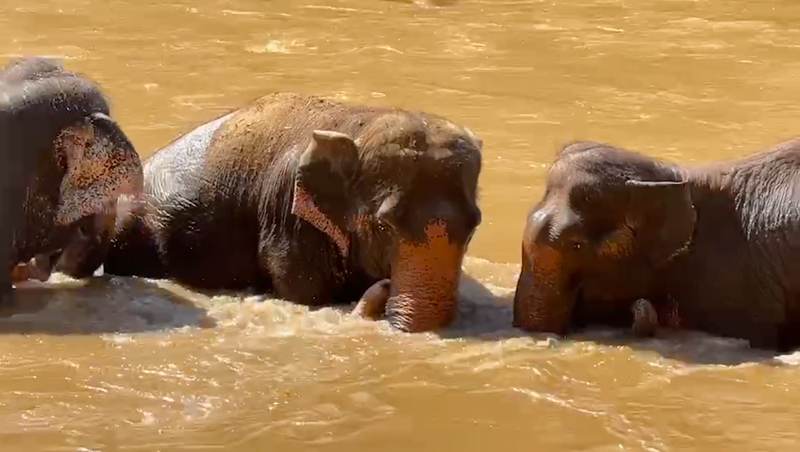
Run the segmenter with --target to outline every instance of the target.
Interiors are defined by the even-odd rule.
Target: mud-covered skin
[[[522,262],[514,304],[514,325],[525,330],[567,334],[570,329],[590,323],[626,327],[640,321],[644,332],[651,321],[661,327],[693,329],[720,336],[747,339],[752,347],[788,351],[800,345],[800,250],[800,139],[794,139],[739,160],[689,169],[603,144],[582,141],[564,147],[549,171],[544,198],[531,211],[523,237]],[[646,299],[653,308],[639,311],[630,308],[638,299]]]
[[[476,201],[477,182],[481,167],[481,141],[468,130],[438,116],[388,108],[356,106],[310,96],[281,93],[264,97],[243,108],[187,133],[144,162],[145,190],[151,204],[128,229],[119,236],[104,266],[106,273],[171,278],[188,285],[206,289],[242,289],[249,286],[301,304],[352,303],[376,282],[391,277],[391,296],[387,304],[387,319],[403,331],[430,331],[447,324],[455,314],[457,285],[465,249],[481,217]]]
[[[387,303],[391,295],[391,280],[385,279],[374,284],[367,289],[353,310],[351,314],[370,320],[379,320],[385,315]]]
[[[37,254],[49,255],[58,250],[64,250],[50,268],[77,278],[89,276],[101,264],[117,219],[116,199],[118,195],[141,193],[142,181],[141,162],[132,145],[117,123],[110,116],[109,105],[100,88],[87,77],[64,69],[58,61],[39,57],[29,57],[13,61],[0,71],[0,157],[6,172],[14,172],[12,190],[4,191],[6,200],[13,200],[15,212],[3,217],[11,219],[12,239],[1,246],[9,254],[0,260],[8,269],[9,279],[16,264],[29,262]]]

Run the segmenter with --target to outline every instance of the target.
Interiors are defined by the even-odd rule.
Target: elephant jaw
[[[514,301],[513,326],[528,332],[538,332],[564,335],[570,327],[578,297],[577,291],[569,288],[562,254],[554,248],[544,245],[534,245],[523,248],[522,268],[518,281]]]
[[[425,231],[427,242],[419,243],[404,240],[400,241],[397,254],[391,270],[391,295],[387,304],[386,317],[391,325],[399,330],[412,333],[432,331],[450,324],[455,317],[458,301],[457,294],[464,251],[463,247],[450,242],[446,226],[442,223],[437,222],[427,225]]]

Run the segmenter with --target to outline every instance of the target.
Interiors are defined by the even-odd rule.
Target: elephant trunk
[[[513,326],[526,331],[551,333],[563,335],[570,326],[576,301],[576,295],[569,285],[568,275],[563,262],[563,255],[551,246],[540,244],[532,244],[528,246],[523,245],[522,267],[518,280],[514,301]]]
[[[457,294],[465,248],[461,244],[451,242],[445,225],[437,222],[429,224],[425,229],[425,241],[421,243],[401,240],[392,266],[391,277],[391,296],[387,305],[386,314],[391,325],[401,331],[412,332],[427,332],[446,326],[454,320],[458,303]]]

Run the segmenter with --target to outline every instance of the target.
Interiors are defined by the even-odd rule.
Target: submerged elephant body
[[[477,182],[481,167],[481,141],[468,130],[438,116],[387,108],[354,106],[315,97],[278,92],[190,131],[153,155],[144,162],[145,192],[150,198],[149,210],[140,212],[138,220],[114,242],[104,268],[107,273],[172,279],[200,289],[255,289],[295,302],[311,305],[357,301],[368,287],[384,278],[391,278],[391,294],[385,310],[390,323],[404,331],[426,331],[448,324],[455,312],[457,286],[466,247],[481,218],[476,201]]]
[[[514,304],[514,325],[526,330],[566,334],[571,327],[594,323],[626,327],[633,321],[631,306],[640,298],[650,302],[655,312],[645,315],[652,322],[657,317],[659,325],[699,330],[720,336],[747,339],[753,347],[787,351],[800,345],[800,219],[800,139],[786,142],[741,160],[688,169],[603,144],[582,142],[564,147],[548,173],[545,194],[529,216],[523,240],[521,269]],[[633,310],[641,320],[643,311],[639,302]]]
[[[2,248],[5,255],[1,260],[9,272],[2,272],[2,292],[9,293],[11,273],[16,265],[36,257],[48,267],[42,271],[58,270],[77,278],[87,277],[101,265],[117,218],[116,200],[119,195],[129,194],[135,196],[142,186],[141,162],[132,145],[117,123],[110,116],[109,105],[100,88],[87,78],[64,69],[58,62],[45,58],[31,57],[14,61],[0,72],[0,157],[3,168],[3,213]]]

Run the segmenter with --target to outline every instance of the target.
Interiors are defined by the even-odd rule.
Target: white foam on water
[[[555,349],[568,356],[570,348],[577,353],[599,353],[605,349],[630,348],[641,359],[651,362],[667,359],[727,366],[749,365],[764,359],[767,353],[749,349],[745,341],[715,337],[696,332],[660,332],[655,338],[635,341],[626,336],[628,332],[606,329],[593,329],[565,338],[542,334],[525,334],[511,326],[513,293],[519,266],[509,264],[497,264],[469,257],[465,262],[465,275],[459,287],[460,304],[454,324],[438,332],[411,334],[397,332],[385,321],[372,322],[348,314],[353,305],[315,309],[262,295],[242,294],[203,295],[166,281],[102,276],[89,282],[73,280],[57,273],[46,282],[28,281],[19,285],[17,307],[0,316],[0,332],[108,334],[117,345],[136,341],[136,334],[146,332],[166,334],[207,328],[235,332],[236,341],[256,349],[268,340],[300,338],[307,342],[335,337],[370,341],[376,338],[409,346],[458,350],[431,358],[431,362],[457,364],[461,362],[472,362],[474,357],[502,356],[513,361],[514,350],[542,350],[544,358]],[[775,362],[796,367],[800,363],[799,352],[776,358]],[[500,366],[500,361],[487,360],[478,366],[476,372]]]

